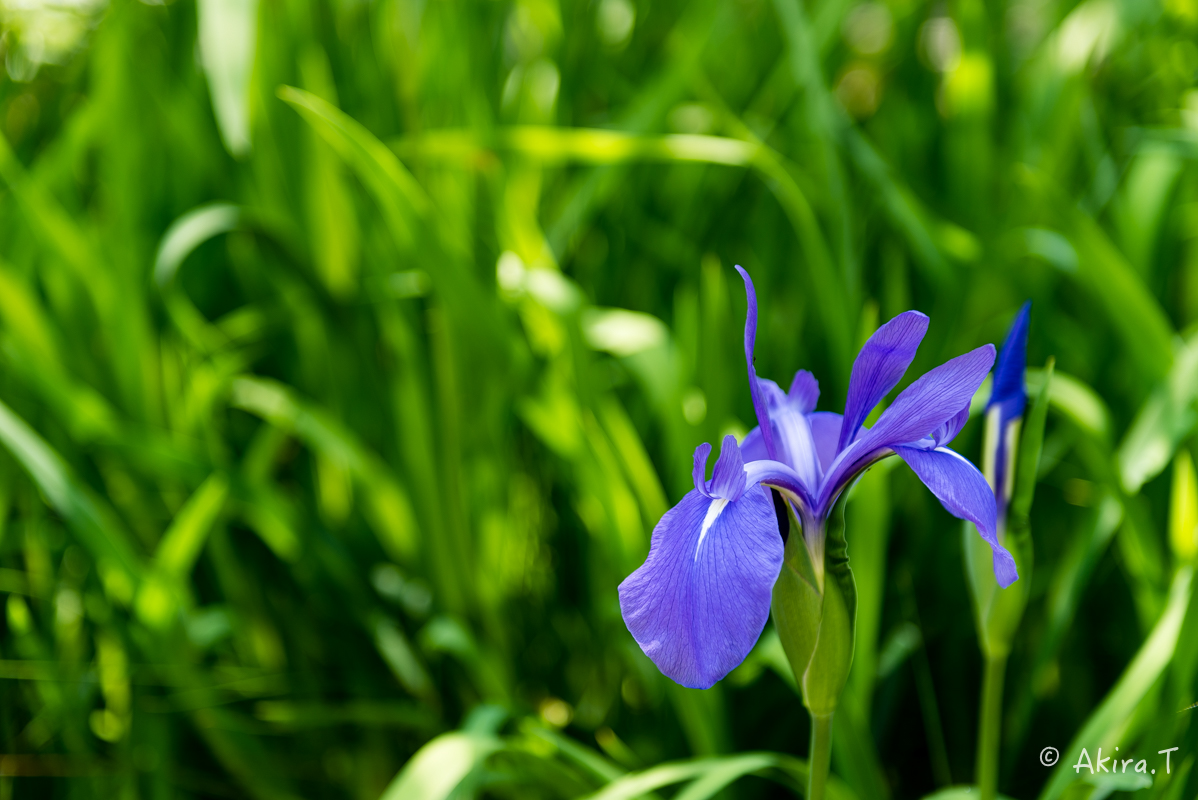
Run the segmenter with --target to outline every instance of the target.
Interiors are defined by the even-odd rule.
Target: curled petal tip
[[[712,447],[709,443],[704,442],[698,446],[694,452],[692,474],[695,489],[702,495],[706,497],[711,496],[706,487],[706,466]]]
[[[993,549],[993,567],[996,580],[1000,587],[1005,589],[1019,579],[1018,571],[1013,556],[1005,549],[1000,546]]]
[[[714,469],[710,490],[711,496],[732,501],[738,500],[745,492],[747,480],[740,448],[734,435],[728,434],[723,441],[719,458]]]
[[[753,282],[746,270],[736,264],[736,269],[744,281],[747,303],[744,333],[744,347],[751,397],[762,434],[762,441],[770,458],[776,459],[779,451],[772,431],[767,397],[757,375],[754,364],[754,353],[758,311],[758,305]]]

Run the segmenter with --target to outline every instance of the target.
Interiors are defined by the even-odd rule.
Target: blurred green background
[[[1071,766],[1082,746],[1147,756],[1176,745],[1171,772],[1135,796],[1181,800],[1198,794],[1198,711],[1177,712],[1198,698],[1198,600],[1190,589],[1198,495],[1188,450],[1198,417],[1198,2],[1194,0],[475,0],[175,0],[2,0],[0,10],[0,593],[0,798],[566,798],[795,796],[809,725],[773,632],[729,679],[706,693],[675,687],[641,654],[620,620],[615,586],[644,558],[653,524],[689,487],[693,447],[753,424],[740,341],[745,303],[732,263],[752,271],[762,302],[757,371],[784,384],[802,367],[821,379],[821,410],[840,410],[855,350],[880,321],[911,307],[930,314],[932,327],[907,381],[949,357],[1001,337],[1022,301],[1033,299],[1029,366],[1057,358],[1033,527],[1031,600],[1007,671],[1001,789],[1013,798],[1102,798],[1141,784],[1076,781]],[[835,732],[840,797],[912,799],[973,778],[981,665],[963,569],[961,529],[905,467],[884,463],[868,474],[848,507],[848,545],[861,596],[854,670]],[[982,424],[975,419],[956,444],[978,462]],[[1057,771],[1039,763],[1048,745],[1063,753]]]

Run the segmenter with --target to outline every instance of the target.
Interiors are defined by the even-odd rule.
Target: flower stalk
[[[985,657],[977,759],[977,779],[981,800],[996,800],[999,771],[1003,685],[1007,654],[989,656]]]
[[[1051,358],[1044,371],[1044,381],[1025,420],[1027,397],[1024,385],[1029,306],[1025,304],[1013,324],[996,365],[993,393],[987,406],[987,422],[983,444],[985,474],[996,500],[999,541],[1011,552],[1021,575],[1027,577],[1032,567],[1033,555],[1029,516],[1044,433],[1053,364]],[[976,548],[972,540],[976,536],[968,523],[964,527],[967,573],[984,664],[983,685],[981,694],[975,778],[982,800],[995,800],[998,796],[1003,687],[1006,663],[1027,602],[1029,581],[1004,591],[985,567],[986,553]]]
[[[811,718],[811,737],[809,755],[809,779],[806,800],[824,800],[830,769],[833,713],[823,715],[813,714]]]

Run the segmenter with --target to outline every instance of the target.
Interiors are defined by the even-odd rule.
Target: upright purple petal
[[[788,393],[789,400],[797,406],[799,411],[804,414],[810,414],[816,407],[820,391],[818,382],[808,370],[799,370],[795,375]]]
[[[695,489],[702,495],[706,497],[711,497],[711,494],[706,487],[706,464],[713,446],[708,443],[704,442],[697,447],[694,453],[693,458],[692,476]]]
[[[847,448],[838,454],[834,463],[826,475],[818,500],[820,508],[831,501],[854,475],[878,457],[881,452],[896,445],[911,444],[931,434],[958,414],[959,410],[968,404],[994,362],[994,347],[988,344],[930,370],[905,389],[881,416],[875,425],[860,436]]]
[[[713,500],[693,491],[665,515],[654,530],[649,557],[619,587],[621,611],[627,627],[647,656],[672,680],[691,688],[708,688],[741,663],[753,647],[768,620],[772,590],[783,561],[783,545],[769,493],[759,485],[751,485],[737,501]]]
[[[746,465],[756,461],[775,461],[785,464],[796,475],[803,487],[804,497],[810,497],[816,494],[822,481],[824,454],[820,449],[821,445],[815,440],[810,422],[828,412],[820,412],[806,416],[800,413],[792,403],[771,408],[774,439],[778,448],[777,458],[771,458],[766,451],[760,427],[752,429],[740,444],[741,455]],[[835,418],[838,432],[840,415],[829,415]],[[829,445],[832,450],[835,446],[835,437]],[[822,446],[827,450],[829,446],[825,441]]]
[[[861,442],[867,439],[875,446],[886,444],[904,444],[915,441],[931,433],[958,414],[969,402],[993,364],[995,353],[994,346],[988,344],[951,360],[927,372],[903,391],[869,431],[861,437]]]
[[[843,422],[843,416],[833,412],[813,412],[808,417],[816,450],[822,470],[826,472],[833,462],[837,452],[837,447]]]
[[[746,479],[742,457],[735,436],[730,434],[725,437],[722,445],[720,455],[714,469],[710,489],[711,495],[717,498],[733,501],[739,500],[746,488]]]
[[[786,463],[799,473],[806,487],[813,492],[818,489],[822,476],[822,470],[806,415],[802,412],[800,403],[784,392],[772,380],[760,379],[759,385],[766,402],[775,449],[775,454],[771,457],[768,453],[763,457]]]
[[[770,456],[766,451],[764,441],[761,432],[760,427],[753,427],[740,443],[740,449],[743,460],[747,463],[755,461],[770,460]]]
[[[928,317],[918,311],[908,311],[894,317],[878,329],[866,343],[858,355],[852,370],[846,403],[844,424],[841,429],[837,450],[842,450],[852,442],[870,412],[897,384],[911,363],[930,323]]]
[[[1003,589],[1019,578],[1013,557],[998,541],[996,531],[996,502],[992,491],[982,475],[972,463],[948,448],[926,449],[898,446],[892,449],[904,460],[951,514],[974,523],[980,535],[992,548],[994,573],[998,583]]]
[[[747,299],[747,310],[744,335],[744,345],[751,396],[757,418],[762,431],[762,440],[770,459],[776,459],[778,451],[769,422],[767,399],[762,388],[759,384],[754,362],[754,351],[758,309],[754,286],[747,272],[737,264],[736,269],[744,281]]]
[[[1030,308],[1029,300],[1022,307],[1012,324],[997,360],[994,375],[993,388],[988,407],[1001,403],[1007,406],[1004,410],[1004,417],[1008,418],[1022,415],[1026,401],[1026,391],[1024,385],[1024,379]]]

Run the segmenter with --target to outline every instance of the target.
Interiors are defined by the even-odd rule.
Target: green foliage
[[[1015,308],[1033,299],[1029,364],[1055,356],[1057,371],[1028,371],[1042,451],[1024,446],[1019,492],[1036,570],[1017,585],[1021,623],[1009,640],[1000,787],[1006,797],[1100,797],[1135,785],[1082,781],[1066,766],[1086,744],[1146,754],[1177,745],[1173,771],[1139,793],[1169,799],[1197,792],[1198,701],[1198,601],[1193,594],[1198,267],[1198,8],[1192,0],[1052,0],[1008,3],[811,0],[517,0],[459,5],[408,0],[6,3],[0,118],[0,797],[533,797],[762,797],[805,788],[809,721],[774,625],[743,666],[707,693],[672,686],[635,647],[619,616],[615,586],[644,559],[656,520],[689,489],[694,446],[753,426],[740,341],[744,303],[730,265],[751,270],[761,298],[759,373],[785,384],[799,367],[821,377],[821,410],[841,408],[855,349],[881,321],[914,306],[933,323],[909,376],[1004,334]],[[843,545],[852,565],[852,669],[841,647],[831,797],[961,796],[974,765],[981,666],[957,526],[902,464],[879,463],[845,500]],[[977,462],[981,425],[974,419],[953,446]],[[1059,747],[1061,765],[1042,767],[1039,749]]]

